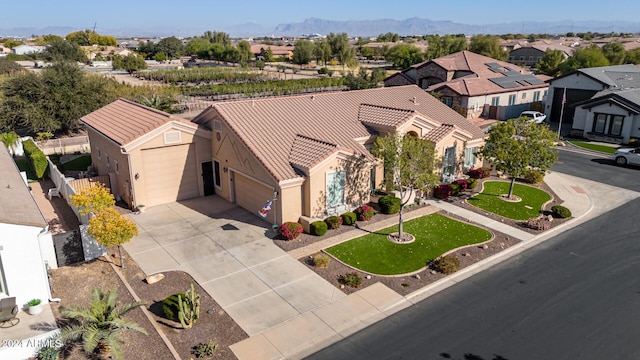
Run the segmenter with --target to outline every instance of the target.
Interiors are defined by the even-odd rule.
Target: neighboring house
[[[44,52],[45,48],[44,46],[30,45],[21,45],[14,47],[12,50],[13,53],[18,55],[22,55],[34,53],[39,53]]]
[[[484,144],[486,134],[454,111],[415,85],[364,90],[337,92],[223,102],[212,105],[195,118],[193,122],[209,125],[214,134],[212,144],[215,193],[228,201],[236,203],[254,214],[267,206],[272,208],[264,218],[271,223],[278,224],[288,221],[300,221],[307,224],[313,219],[341,213],[368,202],[371,192],[383,182],[383,168],[370,153],[376,138],[394,132],[422,137],[434,141],[439,157],[443,160],[439,173],[452,176],[459,175],[462,169],[476,166],[475,150]]]
[[[562,113],[562,124],[573,124],[575,129],[584,129],[584,118],[579,118],[575,106],[602,94],[603,90],[619,90],[640,88],[640,67],[631,64],[623,65],[579,69],[573,72],[560,76],[549,81],[549,100],[546,105],[545,112],[549,121],[558,122]],[[580,116],[585,116],[581,111]],[[563,108],[563,98],[565,99]]]
[[[640,88],[632,89],[612,89],[604,90],[595,94],[592,98],[576,104],[575,114],[572,129],[574,133],[578,132],[586,138],[593,140],[615,143],[628,143],[631,138],[640,138]]]
[[[418,85],[429,92],[436,92],[440,94],[442,102],[466,115],[469,119],[481,116],[502,120],[517,117],[523,110],[542,110],[541,102],[544,102],[548,85],[544,82],[549,77],[533,75],[524,69],[511,64],[467,51],[463,51],[415,65],[385,79],[385,86],[393,86],[412,83]]]
[[[293,52],[295,48],[293,45],[277,46],[273,45],[259,44],[251,45],[251,51],[257,59],[265,59],[268,49],[271,49],[272,54],[274,58],[282,58],[290,60],[293,58]]]
[[[20,173],[15,163],[4,146],[0,146],[0,279],[0,297],[16,297],[17,303],[21,309],[30,299],[38,298],[45,302],[51,297],[47,271],[47,267],[53,269],[57,268],[57,264],[52,236],[49,231],[48,224],[33,198],[27,185]]]
[[[213,190],[212,179],[211,132],[187,120],[142,105],[125,99],[119,99],[83,117],[81,121],[87,125],[93,168],[97,175],[110,175],[111,190],[116,199],[124,201],[132,208],[142,205],[150,206],[212,194]]]
[[[574,53],[574,48],[561,45],[533,44],[527,46],[523,46],[513,50],[509,53],[508,62],[514,64],[521,66],[532,67],[542,60],[542,58],[547,50],[558,50],[562,52],[564,59],[569,58]]]

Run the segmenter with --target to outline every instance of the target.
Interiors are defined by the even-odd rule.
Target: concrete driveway
[[[142,214],[131,216],[138,226],[140,234],[124,247],[147,275],[165,271],[181,270],[190,274],[251,337],[276,325],[347,296],[276,246],[269,237],[275,235],[270,225],[249,212],[214,195],[180,202],[151,207]]]

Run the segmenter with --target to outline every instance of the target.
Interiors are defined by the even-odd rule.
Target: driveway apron
[[[347,296],[275,245],[269,237],[275,235],[270,225],[247,211],[215,195],[207,197],[150,207],[144,213],[131,216],[138,226],[140,234],[124,247],[147,275],[175,270],[188,272],[251,337],[302,314],[323,306]]]

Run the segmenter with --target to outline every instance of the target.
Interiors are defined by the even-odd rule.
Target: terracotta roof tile
[[[278,182],[299,177],[290,161],[294,143],[301,136],[337,146],[369,158],[372,156],[361,143],[362,139],[367,139],[374,135],[360,120],[361,104],[410,111],[416,111],[440,122],[454,125],[470,134],[474,139],[486,136],[482,130],[470,123],[456,112],[415,85],[402,86],[355,91],[346,91],[259,99],[222,102],[211,106]],[[197,121],[213,116],[215,112],[205,110]],[[307,162],[294,158],[299,162]]]
[[[436,144],[454,131],[455,127],[453,125],[449,124],[444,124],[439,127],[432,130],[426,134],[425,139],[431,141]]]
[[[292,165],[304,168],[309,168],[318,162],[324,159],[328,156],[336,151],[339,146],[315,139],[314,139],[301,135],[297,135],[294,140],[289,157],[289,160]]]
[[[197,128],[197,125],[185,119],[179,118],[158,110],[124,99],[119,99],[81,118],[81,121],[111,139],[119,145],[125,145],[169,122],[177,121]]]
[[[396,127],[410,118],[415,114],[415,110],[400,109],[374,105],[368,104],[361,104],[358,117],[360,121],[367,125],[375,125],[387,127]]]

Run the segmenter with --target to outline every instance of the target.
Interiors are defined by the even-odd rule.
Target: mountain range
[[[530,21],[510,22],[478,25],[457,23],[450,21],[437,21],[415,17],[402,20],[387,19],[338,21],[314,18],[309,18],[301,22],[280,24],[273,28],[256,23],[249,23],[220,27],[212,26],[208,28],[203,27],[175,28],[140,28],[96,29],[97,32],[118,37],[182,36],[184,37],[202,34],[205,30],[225,31],[233,37],[282,36],[300,36],[306,34],[322,34],[346,32],[350,36],[362,36],[367,37],[389,32],[402,35],[451,34],[481,34],[534,33],[563,34],[569,32],[593,32],[608,33],[613,32],[636,33],[640,32],[640,22],[618,21]],[[28,27],[8,29],[0,27],[0,36],[26,36],[48,34],[64,35],[82,29],[66,26],[51,26],[42,28],[34,28]]]

